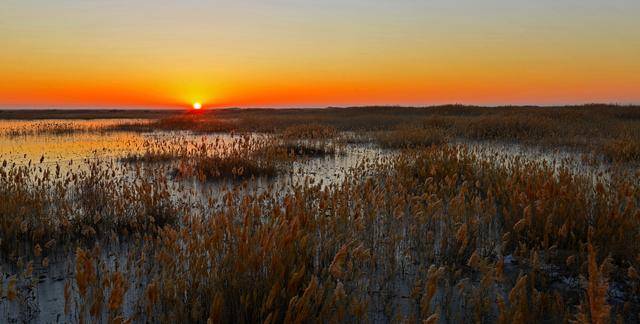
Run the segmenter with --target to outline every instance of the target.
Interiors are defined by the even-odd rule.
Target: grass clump
[[[333,138],[337,136],[338,132],[336,128],[331,126],[322,125],[316,124],[304,124],[298,125],[290,126],[284,129],[282,133],[283,138],[290,140],[294,139],[297,140],[301,139],[306,140],[325,140]]]
[[[161,173],[151,174],[135,174],[130,182],[116,177],[113,169],[94,162],[88,163],[87,170],[80,172],[69,171],[64,175],[58,166],[55,172],[36,166],[20,166],[4,164],[0,169],[0,216],[0,231],[2,238],[0,247],[3,251],[15,253],[24,248],[54,240],[58,242],[91,241],[99,238],[100,234],[144,232],[152,231],[158,226],[175,223],[181,208],[178,202],[172,201],[166,180]]]
[[[246,136],[235,137],[227,141],[217,139],[213,143],[207,142],[195,144],[195,148],[181,159],[174,173],[179,177],[195,177],[203,181],[210,181],[226,179],[233,179],[240,180],[250,178],[275,176],[282,169],[281,161],[272,149],[275,141],[271,138]]]
[[[290,140],[274,136],[257,136],[245,135],[243,136],[219,137],[212,139],[197,140],[182,138],[168,140],[164,139],[145,142],[143,149],[140,153],[130,154],[119,160],[126,163],[168,163],[176,165],[173,174],[181,178],[194,177],[203,181],[212,180],[232,179],[239,180],[258,177],[272,177],[290,168],[293,162],[303,159],[320,157],[336,154],[339,146],[324,140]]]
[[[119,160],[122,162],[127,163],[135,163],[139,162],[150,163],[162,163],[176,161],[182,159],[187,159],[195,153],[202,149],[197,146],[202,145],[194,140],[189,140],[183,137],[168,139],[164,138],[149,140],[145,140],[141,148],[134,153],[130,152]]]
[[[602,149],[604,157],[609,161],[619,163],[628,163],[640,161],[640,142],[636,138],[628,137],[620,137],[622,138],[613,139],[606,142],[602,145]]]
[[[272,177],[276,175],[278,170],[275,161],[235,154],[222,157],[218,156],[206,156],[197,158],[192,164],[186,167],[184,165],[177,169],[176,174],[181,177],[190,176],[194,176],[204,181],[209,181],[225,179],[233,179],[240,180],[248,178],[267,177]]]
[[[162,130],[189,130],[198,133],[212,133],[229,132],[234,131],[236,127],[234,123],[228,120],[216,118],[209,118],[199,115],[186,114],[157,120],[150,125],[152,128]]]

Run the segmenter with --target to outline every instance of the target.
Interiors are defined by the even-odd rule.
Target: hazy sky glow
[[[0,7],[0,106],[137,106],[180,107],[199,101],[209,107],[273,107],[390,104],[424,105],[447,103],[487,104],[550,104],[600,102],[640,103],[640,0],[546,0],[530,1],[506,0],[420,1],[416,0],[228,1],[110,0],[2,0]]]

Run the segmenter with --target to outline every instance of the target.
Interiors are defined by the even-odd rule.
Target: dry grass
[[[544,110],[500,108],[502,115],[460,107],[443,107],[432,117],[408,108],[406,113],[424,117],[405,129],[388,120],[366,128],[378,131],[376,139],[383,147],[406,148],[389,160],[364,160],[341,182],[322,187],[309,181],[280,192],[272,187],[253,192],[238,182],[232,189],[188,198],[207,202],[186,208],[172,197],[162,168],[151,174],[135,173],[133,180],[122,180],[109,165],[90,167],[88,172],[39,173],[37,166],[4,165],[0,170],[0,202],[0,227],[3,253],[13,253],[22,270],[10,278],[0,304],[21,303],[26,293],[19,287],[33,278],[33,265],[20,257],[44,264],[50,242],[76,242],[110,232],[142,232],[131,244],[126,264],[104,262],[99,249],[76,249],[75,269],[64,291],[66,321],[209,322],[444,322],[581,322],[638,321],[640,284],[640,174],[617,164],[605,175],[575,172],[564,164],[530,161],[520,157],[484,158],[461,146],[442,144],[451,136],[555,147],[564,145],[603,150],[613,160],[627,163],[635,160],[636,108],[588,107]],[[178,175],[206,179],[247,179],[281,172],[293,159],[330,152],[317,150],[312,145],[330,145],[321,139],[349,127],[320,112],[304,112],[286,122],[287,111],[263,122],[265,131],[276,132],[264,138],[242,137],[230,142],[196,143],[176,149],[152,145],[147,155],[131,159],[152,162],[167,159],[179,164]],[[387,113],[387,109],[371,109],[360,119],[350,120],[354,129]],[[258,118],[263,113],[254,111],[241,118]],[[583,143],[580,136],[593,136],[591,143]],[[190,122],[176,121],[190,130]],[[626,131],[608,134],[613,129]],[[340,114],[358,114],[331,110]]]
[[[638,141],[638,138],[628,136],[609,140],[604,143],[602,149],[605,158],[612,162],[623,163],[637,162],[640,161],[640,141]]]
[[[338,131],[334,127],[322,125],[314,124],[303,124],[301,125],[289,126],[282,131],[282,136],[286,139],[294,139],[317,140],[324,140],[333,138],[338,135]]]
[[[112,233],[125,233],[153,231],[155,227],[177,222],[180,206],[171,200],[166,177],[160,172],[153,174],[135,173],[132,181],[125,181],[117,176],[112,166],[87,161],[87,171],[61,173],[59,166],[54,172],[36,165],[18,166],[4,162],[0,170],[0,220],[0,231],[2,238],[0,249],[9,255],[20,254],[24,249],[28,250],[36,244],[42,245],[52,240],[63,243],[79,240],[93,241],[102,235]]]
[[[131,128],[137,130],[141,127],[147,127],[148,131],[152,129],[148,126],[148,121],[132,119],[111,119],[107,120],[39,120],[17,121],[4,125],[0,121],[0,136],[6,136],[10,137],[44,135],[54,136],[71,135],[78,133],[101,133],[119,130],[127,130]]]
[[[104,267],[81,249],[77,253],[79,271],[71,288],[78,308],[70,313],[91,317],[90,305],[98,304],[113,317],[121,316],[121,300],[128,287],[120,278],[144,282],[144,294],[137,296],[138,310],[132,319],[141,321],[240,322],[361,321],[434,320],[438,318],[458,322],[598,320],[609,318],[635,319],[639,306],[633,298],[639,281],[637,276],[640,227],[640,175],[632,174],[613,178],[608,182],[594,182],[590,177],[573,174],[566,169],[512,158],[504,163],[487,162],[461,147],[434,146],[404,152],[388,163],[361,164],[344,183],[322,189],[317,186],[300,187],[280,198],[274,193],[254,194],[232,190],[219,198],[225,207],[206,216],[183,217],[181,226],[163,226],[158,235],[145,237],[145,254],[151,253],[151,258],[127,272],[105,269],[98,274],[87,269]],[[608,288],[616,286],[626,305],[610,300]],[[562,278],[582,278],[585,283],[572,286]],[[407,295],[402,295],[401,285],[411,288]]]
[[[605,281],[628,282],[638,280],[628,275],[628,266],[637,268],[638,242],[638,176],[617,179],[610,184],[594,183],[590,179],[541,164],[512,160],[508,167],[482,161],[464,149],[432,146],[426,149],[403,153],[390,164],[362,165],[345,184],[322,190],[318,187],[301,188],[280,200],[268,195],[246,196],[241,200],[225,196],[226,208],[204,219],[198,217],[186,219],[184,229],[166,228],[155,242],[155,259],[147,275],[153,278],[148,288],[157,294],[143,318],[161,321],[200,321],[245,322],[268,321],[369,321],[380,316],[390,321],[428,319],[435,315],[453,321],[558,321],[582,317],[578,304],[583,302],[601,317],[610,308],[612,317],[634,318],[638,305],[607,306]],[[405,309],[397,305],[399,294],[397,284],[403,282],[413,287]],[[561,284],[562,275],[577,279],[582,275],[595,283],[576,288]],[[612,259],[595,271],[593,264],[608,255]],[[598,252],[585,250],[586,244],[597,246]],[[574,296],[584,289],[587,300]],[[633,289],[623,292],[631,297]]]
[[[268,178],[289,170],[293,162],[310,158],[314,158],[337,154],[341,151],[339,145],[323,140],[294,140],[292,136],[275,137],[271,136],[253,136],[247,135],[220,138],[210,141],[180,138],[169,140],[146,141],[144,154],[130,154],[120,160],[131,164],[135,162],[155,163],[175,162],[174,175],[180,178],[194,177],[203,181],[229,179],[242,179],[262,177]]]

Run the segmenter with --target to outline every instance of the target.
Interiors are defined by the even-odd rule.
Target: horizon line
[[[374,104],[352,105],[303,105],[281,106],[226,106],[220,107],[203,105],[204,110],[209,111],[231,109],[313,109],[351,108],[428,108],[452,106],[467,107],[489,108],[510,107],[573,107],[596,106],[610,106],[629,107],[640,106],[640,102],[575,102],[573,103],[553,103],[549,104],[531,103],[507,103],[485,104],[461,103],[423,104],[410,105],[404,104]],[[118,111],[125,110],[190,110],[190,105],[178,106],[113,106],[109,105],[105,106],[98,105],[94,106],[86,105],[70,105],[54,106],[26,105],[22,106],[0,104],[0,110],[11,111],[63,111],[67,110],[71,111],[88,110],[114,110]]]

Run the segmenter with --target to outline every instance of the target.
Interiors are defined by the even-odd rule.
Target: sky
[[[640,103],[640,1],[636,0],[482,0],[324,0],[320,1],[266,0],[223,1],[113,0],[1,0],[0,9],[0,107],[180,107],[201,101],[205,107],[305,107],[372,105],[431,105],[451,103],[490,105],[525,104]]]

